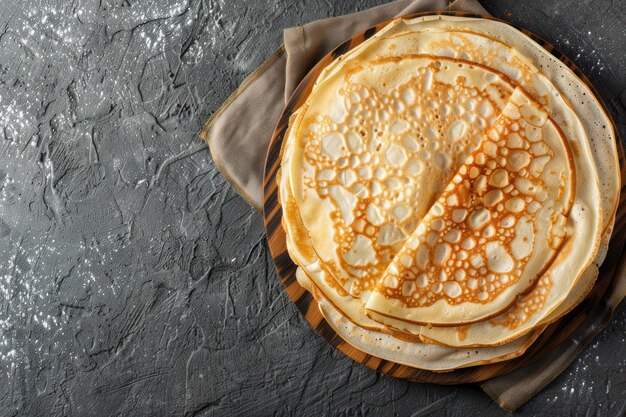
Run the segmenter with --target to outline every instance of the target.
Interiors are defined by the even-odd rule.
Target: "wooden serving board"
[[[456,384],[482,381],[511,372],[551,352],[570,337],[582,323],[591,321],[605,323],[606,316],[611,314],[611,308],[603,302],[605,295],[614,283],[613,276],[622,254],[626,231],[626,195],[624,186],[626,175],[623,150],[619,139],[617,144],[622,172],[622,187],[619,206],[609,252],[595,286],[587,298],[576,308],[563,318],[550,325],[527,351],[522,356],[508,361],[459,369],[448,372],[432,372],[400,364],[367,354],[344,341],[324,319],[314,298],[296,280],[296,266],[287,252],[285,232],[281,224],[282,212],[278,195],[276,176],[280,166],[282,145],[291,115],[304,103],[321,71],[332,61],[368,39],[388,24],[391,20],[377,25],[345,41],[324,57],[308,74],[299,85],[288,102],[278,122],[269,146],[264,173],[264,219],[269,247],[281,280],[289,296],[309,324],[332,345],[352,359],[374,370],[395,377],[421,382],[444,384]],[[522,28],[517,28],[537,42],[566,65],[595,92],[598,100],[603,102],[585,75],[566,57],[553,46],[536,35]],[[494,18],[470,13],[448,11],[411,14],[403,17],[407,19],[427,15],[450,15],[499,20]]]

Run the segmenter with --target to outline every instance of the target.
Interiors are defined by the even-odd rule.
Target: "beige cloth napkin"
[[[310,69],[325,55],[344,40],[386,20],[411,13],[449,9],[488,15],[487,11],[475,0],[458,0],[451,2],[444,0],[398,0],[376,7],[348,15],[319,20],[300,26],[284,30],[284,43],[271,57],[255,70],[209,119],[200,133],[200,137],[207,142],[216,165],[225,177],[247,202],[260,212],[263,205],[263,175],[266,152],[277,121],[291,94]],[[481,388],[506,410],[513,411],[531,398],[564,370],[609,320],[612,312],[626,292],[626,273],[622,264],[618,269],[619,277],[613,280],[621,285],[611,285],[612,297],[604,297],[604,291],[597,296],[606,298],[595,314],[590,316],[570,338],[558,345],[549,357],[536,360],[509,374],[494,378],[481,384]],[[608,280],[612,277],[616,265],[612,266]]]

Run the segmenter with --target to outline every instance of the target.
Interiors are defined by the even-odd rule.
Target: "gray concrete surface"
[[[449,387],[413,384],[379,375],[341,356],[308,327],[283,292],[265,245],[261,220],[223,179],[196,134],[204,121],[252,70],[280,44],[281,28],[314,19],[363,9],[382,0],[363,1],[87,0],[0,1],[0,416],[274,416],[493,416],[506,415],[475,386]],[[626,111],[618,99],[626,87],[626,3],[618,0],[534,1],[490,0],[484,4],[494,14],[531,29],[557,45],[580,65],[599,88],[622,132],[626,134]],[[611,325],[563,375],[519,411],[519,416],[623,416],[626,409],[626,309],[622,305]]]

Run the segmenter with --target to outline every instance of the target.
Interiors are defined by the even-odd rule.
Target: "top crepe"
[[[478,147],[457,170],[452,180],[395,257],[379,282],[375,293],[368,301],[367,307],[381,315],[397,316],[416,323],[429,324],[467,323],[493,316],[510,306],[517,295],[526,291],[549,266],[566,235],[566,218],[573,202],[575,178],[568,145],[555,123],[525,96],[514,93],[498,119],[491,127]]]
[[[610,125],[596,102],[587,102],[584,115],[576,109],[582,106],[568,101],[586,88],[572,73],[564,73],[569,88],[557,88],[559,81],[537,69],[550,61],[542,49],[506,24],[480,19],[433,17],[397,21],[326,68],[306,102],[292,118],[283,153],[281,193],[291,255],[335,308],[357,325],[373,331],[398,331],[451,346],[500,344],[533,330],[562,304],[568,306],[567,293],[583,296],[590,286],[586,281],[573,290],[598,251],[599,241],[610,229],[619,186],[612,137],[599,137],[591,126]],[[504,325],[491,342],[481,325],[514,315],[525,294],[536,291],[545,300],[517,326]],[[597,171],[603,172],[608,192],[600,197]],[[575,244],[585,235],[585,249]]]

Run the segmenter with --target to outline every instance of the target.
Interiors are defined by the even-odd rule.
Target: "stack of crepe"
[[[620,189],[616,144],[611,123],[588,87],[566,66],[521,32],[499,21],[453,16],[427,16],[393,21],[375,35],[332,62],[320,74],[304,104],[292,114],[283,145],[278,183],[289,254],[298,266],[297,279],[314,296],[325,319],[344,340],[368,354],[421,369],[441,371],[511,359],[524,353],[546,326],[575,307],[591,290],[606,252],[614,220]]]

